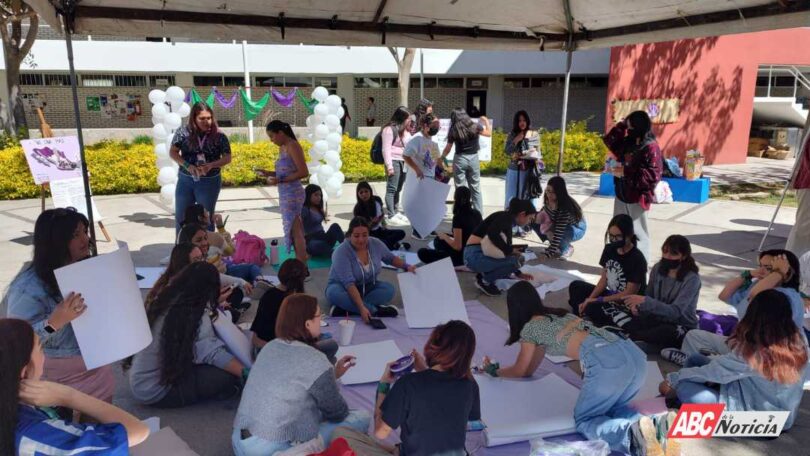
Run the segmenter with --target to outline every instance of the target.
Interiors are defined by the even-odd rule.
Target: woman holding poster
[[[82,260],[90,256],[90,239],[88,233],[89,222],[85,216],[74,209],[57,208],[45,211],[37,219],[34,230],[34,251],[32,264],[17,275],[9,287],[6,297],[8,305],[7,317],[25,320],[30,323],[42,344],[45,355],[43,379],[72,387],[86,394],[108,402],[112,401],[115,385],[112,367],[106,366],[87,371],[70,322],[82,315],[86,308],[82,296],[71,292],[65,295],[59,288],[54,274],[54,270]]]

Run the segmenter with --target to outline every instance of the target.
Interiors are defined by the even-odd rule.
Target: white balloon
[[[333,149],[337,150],[340,146],[342,141],[342,136],[336,132],[332,132],[327,134],[326,138],[327,144],[328,142],[329,149]]]
[[[162,169],[168,167],[172,167],[176,171],[175,167],[178,165],[169,157],[166,158],[157,158],[156,161],[156,165],[158,169]]]
[[[311,115],[307,117],[305,122],[307,127],[312,127],[312,126],[314,122],[314,115]]]
[[[166,139],[169,134],[169,133],[165,127],[164,124],[158,124],[153,127],[152,132],[153,136],[157,139]]]
[[[332,94],[334,95],[329,95],[326,100],[327,105],[332,109],[336,110],[341,107],[342,103],[342,102],[341,98],[337,95]]]
[[[325,122],[328,127],[333,131],[340,127],[340,119],[337,115],[331,114],[326,117]]]
[[[319,181],[327,182],[334,172],[334,168],[327,164],[318,167],[318,173]]]
[[[312,94],[312,98],[313,98],[322,103],[326,101],[329,95],[328,90],[324,87],[320,86],[316,88],[315,88]]]
[[[175,170],[171,166],[167,167],[161,168],[158,174],[157,180],[159,185],[163,186],[171,184],[176,183],[177,179],[177,175]]]
[[[314,114],[318,116],[320,118],[324,118],[329,115],[330,111],[328,106],[322,103],[317,105],[316,105],[314,109]]]
[[[164,142],[160,144],[156,144],[154,147],[154,151],[158,159],[159,158],[168,158],[169,156],[169,151],[167,146]]]
[[[310,127],[312,128],[323,122],[323,117],[320,116],[316,114],[314,114],[310,117],[312,117],[312,124]]]
[[[323,191],[325,192],[322,192],[322,199],[324,203],[327,203],[329,199],[329,194],[327,191]]]
[[[327,141],[325,140],[320,140],[315,142],[314,146],[321,154],[325,154],[329,149],[329,145]]]
[[[339,169],[338,170],[342,168],[342,160],[339,159],[336,163],[332,165],[335,169]]]
[[[314,173],[309,176],[309,183],[315,185],[319,185],[319,182],[318,175]]]
[[[175,184],[169,184],[161,187],[160,194],[161,199],[165,204],[169,205],[173,204],[175,193],[176,188]]]
[[[324,158],[324,154],[322,153],[317,149],[313,147],[309,151],[310,156],[313,160],[318,161]]]
[[[160,120],[164,119],[168,112],[168,108],[165,104],[161,103],[160,104],[156,104],[152,106],[151,111],[153,117]]]
[[[321,124],[316,127],[315,131],[315,135],[316,139],[321,140],[326,139],[329,134],[330,136],[329,128],[325,125]]]
[[[342,186],[336,193],[336,198],[341,198],[343,194],[343,191]]]
[[[327,181],[326,186],[329,191],[329,193],[334,195],[342,187],[342,183],[334,173]]]
[[[183,89],[177,86],[172,86],[167,89],[166,94],[166,101],[171,104],[178,103],[182,103],[185,97],[185,93]]]
[[[155,145],[160,144],[164,144],[170,142],[171,139],[173,139],[173,134],[170,138],[167,134],[167,137],[158,138],[156,137],[153,138],[153,142]]]
[[[314,160],[310,162],[307,162],[306,164],[309,171],[310,175],[317,173],[317,170],[321,165],[320,161]]]
[[[334,150],[328,150],[325,155],[325,159],[329,165],[334,166],[339,160],[340,162],[340,156],[338,152]]]
[[[333,177],[338,177],[341,183],[345,182],[345,176],[342,172],[338,171],[334,173]]]
[[[174,112],[167,114],[164,120],[164,124],[167,130],[175,130],[179,128],[182,123],[181,116],[177,113]]]
[[[153,116],[151,119],[154,127],[154,125],[162,124],[163,123],[163,119],[159,119]]]
[[[178,114],[182,117],[187,117],[189,116],[191,112],[191,108],[188,104],[184,102],[177,111]]]
[[[336,112],[336,114],[339,119],[344,117],[345,114],[345,110],[341,107],[339,107]]]
[[[166,92],[158,89],[150,91],[148,97],[149,101],[153,104],[163,104],[166,100]]]

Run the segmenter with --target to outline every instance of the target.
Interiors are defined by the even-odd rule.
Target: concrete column
[[[183,88],[188,91],[193,85],[193,75],[190,73],[181,73],[179,72],[175,74],[175,84],[178,86]]]
[[[490,76],[488,79],[487,102],[487,109],[490,119],[493,119],[495,127],[503,129],[506,125],[505,121],[511,116],[511,113],[504,113],[504,92],[503,88],[504,84],[504,77],[501,75],[497,76]]]
[[[354,95],[354,75],[351,74],[337,75],[337,95],[346,99],[346,103],[349,107],[349,111],[352,121],[347,123],[348,134],[352,137],[357,137],[357,126],[365,126],[365,116],[363,112],[364,107],[358,107]]]

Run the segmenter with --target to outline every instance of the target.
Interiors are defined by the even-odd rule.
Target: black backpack
[[[370,156],[372,163],[377,164],[384,164],[383,150],[382,143],[382,128],[375,136],[372,142],[370,152]]]

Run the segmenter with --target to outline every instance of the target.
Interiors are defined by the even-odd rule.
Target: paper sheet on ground
[[[527,265],[521,268],[522,272],[530,274],[540,279],[543,283],[536,284],[536,289],[542,300],[550,292],[554,292],[562,290],[568,287],[573,280],[582,280],[593,283],[597,282],[599,278],[597,275],[583,273],[577,270],[567,270],[557,269],[541,264],[535,265]],[[518,281],[510,278],[496,281],[496,286],[503,290],[507,289]]]
[[[546,359],[552,363],[557,364],[568,362],[573,360],[569,357],[564,355],[546,355],[545,354],[544,359]]]
[[[446,215],[446,202],[450,189],[450,185],[427,178],[422,179],[413,178],[406,180],[403,198],[403,206],[405,214],[414,229],[423,235],[428,235],[438,227]]]
[[[155,433],[153,433],[142,443],[130,449],[130,456],[150,456],[161,455],[184,456],[199,456],[198,453],[194,452],[185,441],[182,440],[170,427],[166,427]]]
[[[246,367],[252,367],[252,357],[253,349],[251,341],[240,328],[233,323],[230,312],[218,311],[219,315],[217,319],[213,321],[214,330],[217,336],[225,345],[230,353],[234,356]]]
[[[166,268],[164,267],[137,267],[135,271],[137,276],[141,276],[144,278],[138,280],[138,285],[140,289],[151,289],[159,278],[162,275]]]
[[[580,390],[553,373],[536,380],[511,380],[490,377],[486,375],[476,375],[480,393],[482,420],[488,427],[485,431],[486,443],[488,447],[529,440],[542,437],[551,437],[575,432],[573,412]]]
[[[69,292],[81,293],[88,309],[71,323],[78,342],[86,367],[92,369],[112,363],[139,352],[151,343],[152,337],[141,295],[136,279],[135,270],[128,248],[124,245],[116,251],[95,257],[55,270],[55,275],[60,289],[66,297]]]
[[[84,182],[82,177],[51,181],[50,186],[53,204],[55,208],[64,208],[71,207],[88,217],[84,187]],[[98,222],[103,219],[100,214],[93,198],[91,198],[94,222]]]
[[[416,265],[420,263],[417,253],[400,250],[396,250],[392,252],[394,255],[404,259],[408,264],[412,265]],[[389,269],[398,270],[394,266],[388,265],[383,263],[383,267]]]
[[[349,369],[340,379],[344,385],[350,385],[376,382],[381,378],[385,370],[387,363],[395,361],[404,355],[393,340],[384,340],[386,341],[346,346],[340,347],[336,355],[339,360],[342,356],[350,355],[356,357],[354,366]]]
[[[460,286],[457,276],[450,258],[445,259],[416,268],[416,273],[402,273],[397,275],[406,318],[409,328],[431,328],[451,320],[469,321]]]

